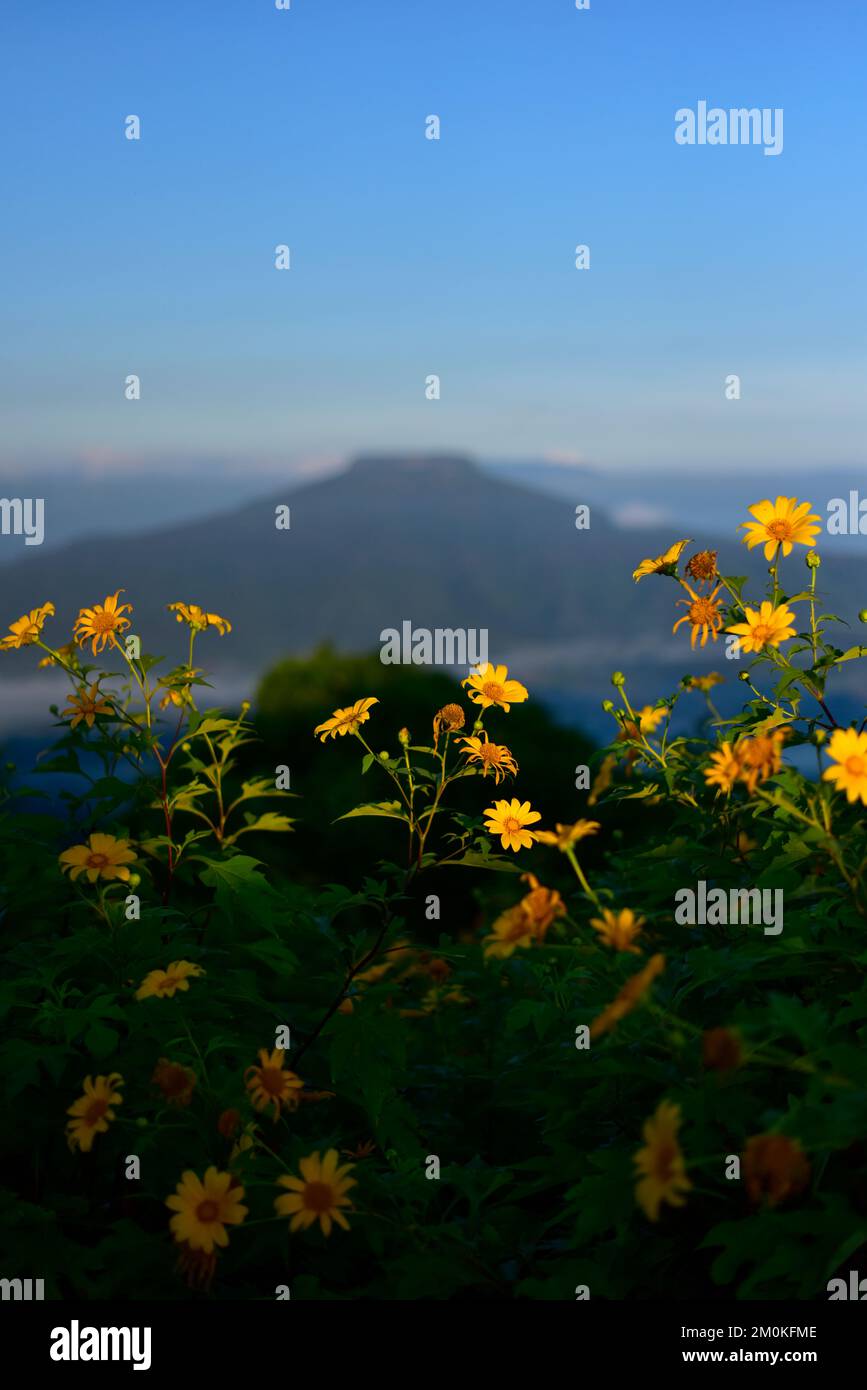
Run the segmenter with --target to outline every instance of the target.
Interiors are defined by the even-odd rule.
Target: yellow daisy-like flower
[[[849,803],[859,800],[867,806],[867,732],[858,732],[853,728],[833,730],[827,751],[835,765],[823,771],[823,779],[836,784],[836,790],[845,791]]]
[[[570,825],[556,823],[554,831],[534,831],[537,842],[550,846],[555,846],[564,853],[585,838],[596,834],[600,828],[600,823],[585,819],[580,819]]]
[[[23,615],[9,626],[9,634],[0,641],[0,650],[8,650],[19,649],[37,642],[47,617],[55,615],[54,603],[48,602]]]
[[[660,556],[643,560],[633,573],[632,577],[635,582],[651,574],[664,573],[670,575],[676,575],[677,563],[683,550],[690,542],[690,537],[674,543]]]
[[[253,1105],[257,1111],[264,1111],[273,1105],[275,1122],[279,1118],[281,1106],[289,1110],[297,1109],[299,1102],[298,1092],[303,1088],[304,1083],[294,1072],[284,1069],[285,1051],[276,1048],[269,1054],[266,1049],[259,1049],[259,1064],[248,1067],[245,1072],[245,1083]]]
[[[532,920],[525,913],[519,903],[501,913],[493,924],[491,934],[483,939],[484,954],[485,958],[506,959],[513,954],[516,949],[530,947],[537,939]]]
[[[73,846],[61,853],[59,860],[63,872],[69,871],[72,881],[76,880],[82,873],[86,873],[89,882],[93,883],[100,878],[107,880],[115,879],[128,880],[130,876],[129,864],[135,862],[136,856],[128,841],[104,833],[94,833],[89,836],[88,843]]]
[[[76,728],[79,723],[85,722],[88,728],[92,728],[97,715],[111,716],[114,707],[105,700],[97,684],[92,687],[82,687],[78,694],[69,696],[69,705],[62,712],[63,717],[71,716],[71,728]]]
[[[739,636],[741,649],[747,653],[758,653],[766,647],[778,648],[781,642],[788,640],[796,634],[794,614],[785,603],[776,607],[769,601],[762,601],[759,611],[745,606],[746,622],[729,626],[725,631]]]
[[[633,943],[640,934],[645,921],[644,917],[636,917],[631,909],[625,908],[616,913],[608,908],[602,908],[603,918],[592,918],[590,924],[598,932],[603,943],[616,950],[640,955],[638,947]]]
[[[645,1146],[635,1154],[634,1161],[639,1178],[635,1190],[636,1200],[651,1221],[658,1221],[662,1202],[677,1207],[685,1205],[685,1194],[694,1186],[686,1175],[684,1159],[678,1140],[678,1132],[681,1121],[680,1107],[664,1099],[652,1117],[645,1122],[643,1129]]]
[[[692,629],[690,646],[694,649],[699,632],[702,632],[700,646],[705,647],[709,634],[715,642],[722,627],[723,620],[717,596],[721,587],[719,584],[708,596],[699,596],[684,582],[684,587],[689,595],[690,599],[682,599],[677,602],[687,607],[687,613],[674,624],[672,632],[676,632],[683,623],[690,622]]]
[[[483,776],[487,776],[488,772],[493,772],[496,786],[502,781],[507,773],[517,774],[518,766],[514,757],[507,747],[495,744],[489,741],[487,733],[483,729],[481,738],[473,736],[460,738],[457,742],[465,744],[465,753],[468,763],[478,762],[482,765]]]
[[[148,973],[135,995],[137,1001],[152,997],[163,998],[172,998],[177,991],[188,992],[190,978],[199,977],[206,974],[200,965],[183,960],[171,962],[166,970],[157,969]]]
[[[332,716],[314,729],[314,735],[319,735],[323,744],[329,737],[344,736],[349,733],[355,733],[361,724],[368,721],[370,707],[379,702],[377,697],[369,697],[357,701],[350,707],[335,710]]]
[[[500,836],[503,849],[511,849],[517,852],[520,848],[529,848],[536,837],[535,833],[525,828],[541,819],[541,814],[531,809],[529,800],[522,803],[514,798],[509,802],[501,799],[483,813],[486,817],[485,828],[490,832]]]
[[[203,631],[210,627],[216,628],[221,636],[231,632],[232,626],[230,622],[216,614],[207,612],[198,605],[175,602],[167,605],[167,610],[175,612],[178,623],[186,622],[192,630],[198,632]]]
[[[307,1229],[318,1220],[323,1233],[327,1238],[331,1233],[334,1221],[347,1231],[349,1226],[342,1208],[352,1208],[346,1193],[357,1181],[346,1176],[356,1166],[352,1163],[340,1165],[338,1151],[331,1147],[320,1161],[319,1150],[298,1161],[302,1177],[282,1176],[277,1179],[277,1185],[289,1189],[289,1195],[276,1197],[274,1204],[278,1216],[291,1216],[290,1230]]]
[[[74,627],[74,638],[82,647],[88,640],[92,640],[92,651],[94,655],[103,650],[107,642],[114,646],[118,646],[116,634],[121,633],[130,626],[129,620],[124,615],[133,611],[130,604],[118,604],[118,596],[124,590],[120,589],[112,595],[106,597],[103,604],[97,604],[90,608],[81,609]]]
[[[593,1040],[611,1030],[620,1021],[634,1010],[644,997],[654,980],[665,969],[665,957],[661,954],[655,954],[643,968],[629,979],[614,999],[590,1025],[590,1039]]]
[[[116,1072],[108,1075],[86,1076],[84,1083],[84,1094],[69,1107],[66,1113],[73,1117],[66,1125],[66,1137],[70,1149],[78,1148],[83,1152],[90,1152],[96,1135],[107,1131],[109,1123],[115,1116],[112,1106],[121,1104],[123,1097],[116,1088],[124,1084],[122,1076]]]
[[[165,1205],[176,1213],[168,1222],[176,1242],[185,1243],[190,1249],[212,1254],[215,1246],[224,1247],[228,1245],[227,1225],[240,1225],[249,1211],[241,1203],[245,1191],[235,1176],[227,1172],[219,1172],[214,1165],[206,1170],[203,1180],[192,1169],[184,1172],[175,1192],[166,1199]]]
[[[542,944],[549,928],[556,919],[566,914],[566,907],[559,892],[542,886],[534,874],[530,873],[521,876],[530,886],[530,891],[518,904],[502,913],[493,924],[492,934],[483,940],[485,958],[507,959],[518,948],[526,948],[533,944]]]
[[[765,560],[773,561],[780,546],[784,557],[788,556],[796,543],[811,547],[821,528],[813,524],[821,521],[820,516],[811,512],[811,504],[806,502],[799,504],[797,498],[778,496],[774,503],[766,499],[749,508],[749,512],[757,520],[742,523],[742,528],[748,533],[741,539],[751,549],[759,545],[764,545]]]
[[[734,752],[740,764],[739,780],[745,784],[751,795],[756,789],[757,785],[780,771],[782,763],[782,746],[790,731],[788,727],[781,727],[767,734],[740,739],[736,745]]]
[[[710,785],[714,785],[727,794],[730,793],[741,773],[741,764],[731,744],[727,740],[711,756],[711,766],[704,771],[705,781]]]
[[[508,679],[508,668],[504,665],[495,666],[486,662],[461,682],[464,687],[469,687],[469,698],[483,709],[498,706],[509,712],[512,703],[519,703],[528,699],[528,691],[521,683],[513,679]]]
[[[688,683],[688,689],[695,689],[707,693],[717,685],[723,683],[725,679],[723,675],[717,672],[711,672],[702,676],[690,677]]]

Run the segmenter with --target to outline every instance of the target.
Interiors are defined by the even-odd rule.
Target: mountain
[[[676,527],[617,530],[600,507],[592,507],[589,530],[576,530],[574,502],[491,476],[459,454],[358,457],[345,473],[285,489],[259,502],[202,520],[171,523],[143,535],[103,536],[42,554],[35,546],[1,572],[2,612],[8,621],[49,598],[58,608],[50,629],[65,641],[78,610],[122,586],[135,611],[133,630],[143,635],[146,648],[181,660],[184,635],[164,606],[175,600],[195,602],[230,619],[234,630],[228,638],[209,631],[197,643],[197,661],[216,674],[220,691],[251,692],[258,676],[283,654],[304,652],[329,639],[341,650],[368,651],[380,648],[380,632],[409,620],[416,628],[487,629],[490,660],[511,662],[521,680],[603,699],[612,668],[640,670],[649,699],[687,672],[726,664],[720,646],[692,656],[684,631],[671,637],[678,595],[670,581],[652,579],[636,586],[630,575],[640,559],[660,553],[684,532]],[[867,599],[861,581],[863,562],[837,556],[820,572],[832,610],[851,616]],[[32,700],[34,662],[29,652],[2,655],[5,696],[19,706]],[[765,563],[730,537],[719,545],[721,566],[762,577]],[[290,529],[276,529],[276,508],[290,506]],[[743,513],[756,496],[749,486],[743,496]],[[703,545],[716,543],[711,535],[695,537]]]

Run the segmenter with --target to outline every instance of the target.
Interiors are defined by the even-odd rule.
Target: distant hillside
[[[603,695],[609,670],[628,662],[678,674],[708,666],[711,657],[691,657],[683,632],[671,638],[677,593],[670,583],[650,580],[635,587],[630,574],[640,558],[660,553],[683,531],[666,529],[615,530],[601,509],[593,507],[590,530],[576,531],[574,502],[493,478],[462,457],[361,457],[343,474],[285,490],[228,514],[164,527],[147,534],[76,542],[54,553],[28,548],[19,561],[1,571],[3,613],[7,620],[50,598],[58,608],[52,631],[67,634],[78,610],[122,586],[136,610],[135,629],[146,634],[148,646],[180,659],[183,638],[164,605],[177,599],[197,602],[231,619],[235,631],[226,639],[209,633],[200,643],[200,660],[226,677],[243,670],[246,688],[282,654],[309,652],[326,638],[342,650],[364,652],[379,648],[381,630],[409,621],[426,628],[488,628],[490,659],[520,663],[521,674],[556,689],[576,687]],[[821,572],[833,610],[851,616],[867,601],[862,561],[835,557]],[[762,574],[763,563],[731,538],[720,546],[720,561],[735,572]],[[30,653],[2,659],[4,682],[34,669]],[[275,507],[291,506],[291,530],[275,529]]]

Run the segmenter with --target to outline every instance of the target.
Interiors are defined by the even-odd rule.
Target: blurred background
[[[181,660],[184,635],[163,609],[171,600],[195,601],[233,621],[232,636],[203,638],[198,655],[214,672],[214,702],[251,696],[282,657],[307,658],[325,643],[346,657],[377,653],[385,627],[487,628],[491,660],[505,661],[560,723],[602,740],[611,729],[600,709],[612,668],[625,670],[638,703],[659,699],[687,673],[730,667],[719,648],[692,656],[683,630],[673,638],[675,587],[668,581],[631,582],[635,564],[684,536],[720,550],[720,566],[763,578],[763,561],[737,542],[748,505],[779,492],[810,500],[824,521],[832,498],[867,495],[865,369],[863,10],[786,0],[718,6],[630,1],[577,11],[569,0],[441,0],[432,6],[328,0],[157,6],[9,4],[1,17],[3,167],[0,497],[45,499],[45,543],[0,534],[3,624],[49,598],[58,608],[50,632],[65,641],[78,609],[123,586],[147,648]],[[770,159],[757,147],[677,146],[674,113],[698,104],[784,110],[784,152]],[[24,651],[0,657],[0,736],[15,757],[43,738],[57,679]],[[821,537],[820,588],[829,608],[854,624],[867,601],[863,534]],[[864,696],[850,684],[840,712],[860,710]],[[291,507],[291,529],[275,529],[277,506]],[[590,269],[575,269],[575,246],[589,246]],[[274,269],[279,245],[290,247],[291,270]],[[577,505],[590,506],[590,529],[575,529]],[[140,140],[125,138],[130,115],[140,118]],[[718,703],[740,698],[732,674]],[[440,118],[439,140],[425,138],[430,115]]]

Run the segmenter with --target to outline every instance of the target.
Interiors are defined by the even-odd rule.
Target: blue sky
[[[810,467],[863,462],[865,337],[864,7],[793,0],[730,0],[725,6],[689,0],[595,0],[582,12],[567,0],[297,0],[283,13],[270,0],[10,1],[2,14],[3,262],[0,465],[10,468],[310,468],[361,449],[454,447],[487,456],[579,458],[608,469]],[[710,105],[784,108],[784,153],[771,159],[754,147],[678,147],[673,113],[704,98]],[[291,246],[292,271],[273,269],[275,244]],[[127,374],[141,375],[142,401],[123,400]],[[575,243],[591,245],[591,270],[574,270]],[[724,400],[726,374],[742,376],[742,400]],[[124,139],[124,117],[141,117],[141,141]],[[440,375],[442,399],[425,400],[425,377]],[[424,139],[425,117],[440,115],[441,140]]]

